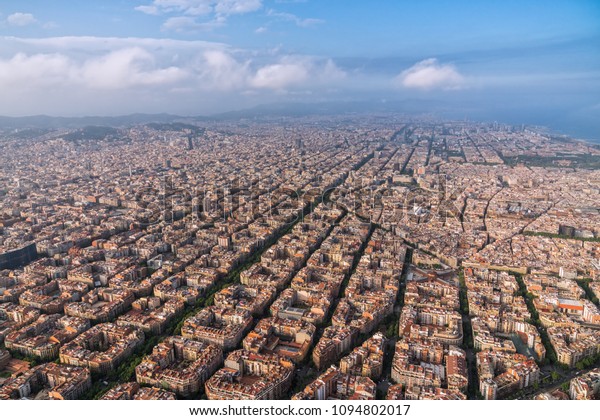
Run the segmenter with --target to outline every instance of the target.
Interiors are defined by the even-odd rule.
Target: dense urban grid
[[[531,128],[479,123],[418,121],[391,115],[310,117],[269,121],[152,123],[128,127],[5,131],[0,138],[0,399],[413,399],[600,399],[600,147]]]

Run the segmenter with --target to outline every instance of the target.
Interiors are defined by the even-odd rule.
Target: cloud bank
[[[369,68],[363,66],[364,61],[293,53],[282,47],[258,50],[244,49],[217,42],[160,38],[74,36],[37,38],[0,37],[0,115],[54,114],[59,115],[112,115],[136,112],[166,112],[190,115],[210,114],[267,103],[299,100],[304,102],[365,100],[386,101],[414,99],[453,101],[463,107],[465,103],[489,104],[492,96],[495,108],[501,101],[511,108],[517,98],[534,91],[547,95],[551,86],[555,94],[563,103],[566,90],[598,88],[598,77],[596,72],[553,74],[483,74],[471,66],[463,69],[435,58],[418,61],[403,57]],[[486,107],[473,104],[472,109],[477,111]]]
[[[63,104],[71,98],[82,100],[89,98],[119,101],[114,106],[122,105],[119,98],[144,97],[162,103],[162,109],[169,109],[171,104],[181,100],[192,102],[200,97],[207,103],[214,103],[224,96],[234,96],[243,93],[258,96],[280,95],[300,91],[322,90],[340,84],[347,75],[330,58],[238,50],[224,44],[199,41],[141,38],[61,37],[33,39],[5,37],[0,40],[7,47],[0,57],[0,90],[4,93],[0,99],[0,111],[10,109],[15,97],[24,109],[35,109],[51,99]]]

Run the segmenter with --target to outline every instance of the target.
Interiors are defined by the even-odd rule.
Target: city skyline
[[[272,103],[308,103],[328,101],[381,103],[399,101],[431,101],[431,112],[442,117],[548,125],[567,134],[597,140],[600,129],[600,53],[600,6],[595,2],[503,2],[499,4],[460,2],[381,2],[375,7],[363,2],[338,2],[243,0],[140,0],[82,3],[30,1],[24,4],[12,0],[0,5],[0,85],[5,93],[0,101],[0,115],[17,116],[44,114],[59,116],[110,115],[165,112],[183,115],[208,115]]]

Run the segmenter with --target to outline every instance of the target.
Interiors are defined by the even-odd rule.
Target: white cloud
[[[62,54],[39,54],[29,55],[22,53],[18,53],[11,58],[6,60],[0,59],[0,88],[4,91],[8,91],[16,89],[30,90],[42,87],[62,86],[70,79],[74,76],[73,71],[73,63],[68,57]]]
[[[195,18],[187,16],[175,16],[167,19],[161,27],[162,30],[167,31],[173,31],[181,33],[185,32],[208,31],[215,29],[224,25],[225,21],[223,18],[219,17],[213,20],[205,22],[199,22]]]
[[[187,75],[186,71],[173,66],[163,67],[157,66],[152,55],[142,48],[126,48],[83,61],[78,61],[61,53],[28,55],[20,53],[7,60],[0,60],[0,85],[3,89],[12,90],[19,88],[26,90],[44,87],[67,88],[106,89],[111,90],[131,88],[138,86],[162,86],[172,84],[184,79]]]
[[[289,64],[273,64],[262,67],[256,73],[251,82],[252,86],[258,88],[266,88],[279,90],[292,85],[297,85],[307,80],[308,72],[306,68],[299,64]]]
[[[234,49],[225,44],[197,41],[185,41],[172,39],[77,37],[30,38],[0,37],[0,41],[6,48],[0,58],[0,83],[13,89],[40,84],[62,86],[72,85],[90,89],[126,89],[147,86],[173,86],[183,82],[197,89],[218,91],[239,89],[280,90],[296,87],[304,88],[329,84],[337,84],[347,76],[331,59],[297,55],[283,55],[278,51],[257,52]]]
[[[262,26],[258,28],[254,31],[254,32],[258,34],[261,34],[266,32],[269,30],[266,27]]]
[[[452,90],[453,89],[458,89],[464,86],[465,79],[452,64],[441,64],[434,58],[430,58],[419,62],[399,74],[393,81],[401,87],[425,90],[440,89]]]
[[[244,14],[252,12],[259,10],[262,6],[262,0],[219,0],[215,2],[214,9],[217,14],[227,15],[240,14]]]
[[[110,37],[78,36],[73,36],[38,38],[21,38],[8,36],[6,37],[0,37],[0,42],[3,46],[5,51],[9,51],[11,47],[19,51],[37,51],[41,50],[62,51],[66,51],[73,55],[76,52],[83,52],[93,54],[100,52],[113,51],[119,49],[133,47],[141,47],[149,50],[162,51],[166,50],[173,51],[193,51],[209,49],[224,49],[229,48],[226,44],[199,40],[191,41],[180,40],[165,38],[144,38],[130,37],[126,38]]]
[[[6,17],[6,19],[0,21],[0,26],[6,25],[14,27],[24,27],[28,26],[35,25],[47,30],[52,30],[57,28],[60,26],[55,22],[51,21],[45,22],[40,22],[34,15],[30,13],[16,12]]]
[[[153,5],[141,5],[134,8],[134,9],[143,13],[151,15],[159,15],[160,13],[159,9],[157,6]]]
[[[226,16],[254,12],[262,8],[262,0],[153,0],[151,4],[147,5],[142,5],[135,7],[135,10],[148,14],[154,15],[167,14],[181,14],[191,16],[219,15]]]
[[[94,89],[119,89],[140,86],[159,86],[170,85],[185,78],[187,74],[186,71],[175,66],[162,67],[156,65],[154,56],[147,51],[139,47],[118,50],[97,58],[87,60],[80,68],[82,83],[87,86]]]
[[[198,88],[202,90],[227,91],[244,88],[248,78],[250,62],[242,62],[233,57],[230,53],[222,50],[210,50],[203,53],[202,57],[199,59],[194,67],[194,71],[197,76],[198,82]]]
[[[6,21],[10,26],[20,26],[18,27],[26,26],[37,23],[37,19],[30,13],[17,12],[7,16]]]
[[[267,12],[267,16],[276,18],[280,20],[293,22],[299,27],[307,27],[316,25],[324,23],[325,21],[321,19],[311,18],[301,18],[293,14],[284,12],[278,12],[270,8]]]
[[[262,8],[262,0],[153,0],[151,4],[139,5],[133,9],[149,15],[167,15],[168,17],[160,28],[165,31],[185,32],[204,31],[211,30],[223,26],[226,22],[229,16],[249,13],[254,12]]]
[[[211,13],[213,9],[212,6],[212,1],[208,0],[155,0],[149,5],[142,5],[135,7],[135,10],[148,14],[155,15],[171,13],[182,13],[195,16],[204,15]]]
[[[0,37],[3,47],[0,56],[0,115],[8,113],[84,113],[129,112],[147,112],[152,105],[154,110],[175,112],[185,106],[200,112],[193,104],[201,103],[205,112],[214,112],[215,107],[240,107],[241,95],[259,103],[267,101],[271,95],[322,95],[347,83],[346,74],[327,58],[296,55],[282,55],[281,51],[252,51],[236,49],[224,44],[200,41],[142,38],[59,37],[35,39],[31,38]]]
[[[290,88],[304,87],[308,86],[315,87],[338,84],[341,80],[345,78],[346,74],[335,65],[332,60],[322,60],[310,57],[289,56],[281,58],[278,63],[265,65],[257,70],[250,80],[250,86],[254,88],[265,89],[269,89],[279,91]]]

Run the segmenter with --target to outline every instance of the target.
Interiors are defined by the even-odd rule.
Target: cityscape
[[[0,147],[0,341],[0,398],[5,399],[330,399],[353,400],[394,399],[594,399],[600,387],[600,208],[600,146],[527,128],[491,123],[414,121],[393,114],[356,117],[309,117],[270,122],[150,123],[124,128],[101,127],[5,132]]]
[[[447,419],[521,415],[553,418],[599,411],[588,403],[538,402],[600,400],[600,2],[596,0],[413,1],[299,0],[108,0],[96,2],[4,0],[0,5],[0,412],[7,420],[23,417],[68,420],[72,418],[235,417],[409,416]]]

